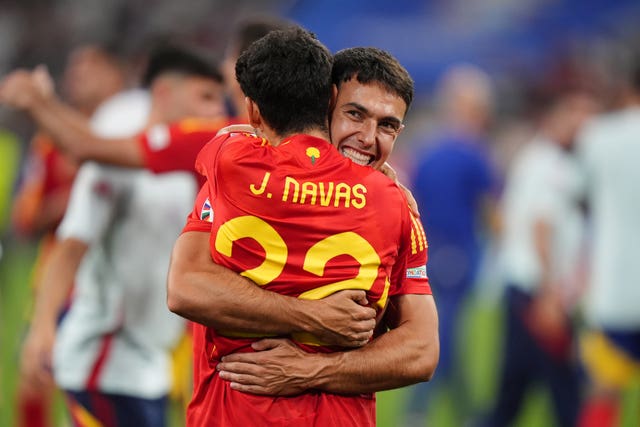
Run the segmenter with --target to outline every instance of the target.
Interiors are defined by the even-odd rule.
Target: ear
[[[337,102],[338,90],[337,85],[333,84],[332,87],[332,93],[329,106],[329,114],[331,115],[337,104]]]
[[[251,99],[249,97],[245,97],[245,105],[247,113],[247,116],[249,120],[249,124],[256,129],[260,129],[262,126],[262,119],[258,105]]]

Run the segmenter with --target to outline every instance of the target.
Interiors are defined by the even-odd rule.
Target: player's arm
[[[76,272],[88,247],[85,243],[74,239],[66,239],[55,243],[51,253],[45,264],[42,279],[36,290],[34,313],[29,331],[23,346],[21,362],[21,366],[27,382],[33,387],[41,387],[52,383],[51,364],[52,350],[56,333],[57,319],[71,290]]]
[[[77,271],[89,247],[104,236],[117,209],[116,200],[126,181],[121,171],[110,171],[96,164],[87,164],[81,168],[74,182],[69,206],[62,223],[57,232],[58,241],[45,265],[42,282],[37,286],[35,309],[32,324],[23,351],[23,367],[28,381],[35,385],[50,380],[51,351],[54,342],[57,319],[73,285]]]
[[[39,128],[50,135],[56,145],[79,161],[94,160],[99,162],[131,167],[144,167],[144,159],[142,150],[136,138],[108,139],[100,138],[91,131],[88,119],[80,113],[58,99],[53,93],[47,94],[40,89],[31,72],[20,70],[12,73],[3,80],[0,86],[0,101],[6,104],[24,111],[35,121]]]
[[[209,249],[210,232],[200,231],[187,231],[179,237],[173,250],[168,279],[168,306],[171,311],[188,319],[214,328],[256,334],[289,334],[297,332],[309,332],[327,343],[351,347],[363,345],[370,339],[375,323],[375,310],[366,306],[366,297],[363,291],[344,291],[322,300],[310,301],[287,296],[264,290],[251,281],[228,269],[213,262]]]
[[[217,367],[222,378],[231,382],[231,387],[242,392],[267,395],[294,395],[309,389],[317,389],[332,393],[351,394],[373,392],[400,387],[423,381],[428,381],[434,373],[439,354],[439,344],[437,332],[437,315],[433,296],[413,294],[392,297],[389,310],[394,311],[395,327],[377,338],[367,345],[354,350],[332,353],[306,353],[287,339],[266,339],[253,344],[256,353],[238,353],[225,356]]]

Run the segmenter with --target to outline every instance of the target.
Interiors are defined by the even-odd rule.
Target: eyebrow
[[[353,107],[370,117],[372,117],[371,112],[364,106],[356,102],[348,102],[350,103],[342,104],[341,108],[349,107]],[[402,120],[396,117],[392,116],[386,116],[379,119],[378,122],[385,121],[389,121],[393,122],[399,126],[402,125]]]

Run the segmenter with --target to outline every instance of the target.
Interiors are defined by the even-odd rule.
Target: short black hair
[[[212,79],[220,83],[223,83],[223,77],[216,64],[206,58],[205,54],[196,51],[195,48],[189,48],[182,46],[171,44],[161,44],[152,50],[142,79],[142,86],[149,87],[157,77],[164,73],[171,72],[179,73],[189,76],[198,76]]]
[[[244,94],[257,104],[266,123],[279,135],[283,136],[293,133],[299,133],[314,128],[327,129],[328,111],[332,90],[331,76],[332,56],[326,47],[311,33],[299,27],[293,27],[283,30],[273,31],[251,45],[238,59],[235,70],[237,79]]]
[[[355,77],[361,84],[375,83],[380,84],[386,89],[402,98],[408,110],[412,102],[414,94],[414,82],[406,69],[389,53],[380,49],[372,47],[356,47],[341,50],[334,55],[334,63],[332,71],[332,82],[339,88],[342,83],[350,80]]]

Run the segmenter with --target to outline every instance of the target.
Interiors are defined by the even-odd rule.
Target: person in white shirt
[[[621,395],[640,380],[640,263],[640,58],[638,57],[627,92],[623,96],[623,108],[597,117],[587,125],[578,140],[577,150],[584,175],[591,230],[589,267],[590,271],[584,308],[585,318],[588,330],[581,339],[581,353],[591,384],[591,390],[580,417],[580,427],[598,426],[605,427],[624,424],[620,404]],[[637,421],[639,416],[637,397],[631,417]]]
[[[542,122],[538,133],[517,155],[508,174],[502,202],[504,226],[500,250],[501,266],[505,284],[505,341],[503,349],[503,363],[496,402],[486,426],[497,427],[511,425],[518,413],[528,388],[538,381],[542,381],[549,387],[558,426],[574,427],[580,404],[578,368],[574,351],[574,335],[571,315],[582,252],[583,218],[580,208],[581,189],[579,172],[571,150],[578,129],[596,110],[597,105],[593,97],[585,93],[572,91],[557,96],[543,113]]]
[[[167,310],[166,303],[166,277],[171,249],[195,198],[196,184],[191,174],[181,173],[154,175],[150,172],[91,163],[82,166],[74,183],[69,207],[57,234],[59,242],[45,269],[45,279],[37,296],[33,322],[25,346],[23,357],[34,384],[51,381],[50,368],[57,385],[66,392],[71,416],[75,423],[91,418],[102,425],[155,427],[166,425],[166,397],[170,387],[170,351],[184,330],[184,321]],[[94,115],[93,131],[104,136],[117,137],[132,135],[152,125],[192,117],[214,118],[225,114],[222,78],[216,67],[189,50],[165,45],[151,55],[144,80],[149,90],[124,93],[111,100]],[[56,318],[73,284],[71,303],[56,332]]]

